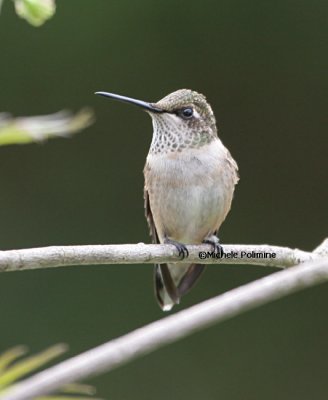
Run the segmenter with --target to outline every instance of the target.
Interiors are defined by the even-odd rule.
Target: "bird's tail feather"
[[[155,266],[155,293],[159,304],[163,311],[169,311],[174,305],[179,303],[181,297],[191,289],[200,277],[205,268],[205,265],[197,264],[161,264]]]

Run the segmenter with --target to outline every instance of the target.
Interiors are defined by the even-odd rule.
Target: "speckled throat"
[[[153,123],[153,136],[149,152],[153,154],[176,152],[181,152],[185,149],[192,148],[199,148],[217,139],[217,133],[215,123],[210,125],[205,124],[198,121],[181,121],[179,117],[171,113],[156,114],[150,113]]]

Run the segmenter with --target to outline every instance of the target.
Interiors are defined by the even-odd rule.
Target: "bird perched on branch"
[[[227,149],[218,137],[216,123],[212,109],[203,95],[188,89],[181,89],[172,93],[155,103],[151,103],[105,92],[96,92],[98,94],[137,105],[149,113],[153,123],[153,136],[144,171],[145,182],[144,193],[146,217],[149,225],[153,243],[164,243],[174,245],[185,262],[177,264],[160,264],[155,266],[155,293],[162,310],[170,310],[174,304],[179,303],[181,296],[187,293],[199,278],[205,267],[201,264],[188,263],[186,244],[210,243],[216,251],[220,246],[216,234],[230,209],[235,185],[238,181],[238,166]]]

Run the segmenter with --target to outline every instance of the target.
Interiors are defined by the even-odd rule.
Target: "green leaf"
[[[56,9],[55,0],[14,0],[15,4],[15,7],[17,15],[24,19],[32,25],[36,27],[40,26],[43,24],[54,15]]]
[[[28,351],[25,346],[17,346],[4,352],[0,356],[0,396],[4,395],[14,387],[17,380],[23,376],[30,373],[61,354],[66,351],[67,347],[65,344],[58,344],[34,356],[26,358],[21,361],[15,361]],[[59,388],[60,394],[49,395],[37,397],[33,400],[90,400],[89,396],[93,396],[96,393],[96,389],[90,385],[78,383],[71,383]],[[93,397],[92,400],[102,400],[99,398],[95,398]]]
[[[67,345],[63,344],[57,344],[38,354],[24,359],[21,361],[17,362],[12,366],[6,369],[7,370],[0,375],[0,390],[2,390],[13,382],[25,375],[40,367],[54,358],[55,358],[67,351]]]
[[[66,393],[76,394],[93,395],[96,393],[96,389],[92,385],[77,383],[71,383],[66,385],[61,388],[61,392]]]
[[[61,137],[66,137],[79,131],[87,127],[93,123],[94,117],[92,110],[86,108],[81,110],[74,115],[67,111],[62,111],[52,114],[43,116],[23,117],[14,118],[5,113],[0,113],[0,145],[21,144],[43,141],[50,138]]]
[[[27,353],[28,350],[26,346],[15,346],[15,347],[8,350],[4,352],[0,355],[0,376],[4,370],[14,361],[18,358]]]

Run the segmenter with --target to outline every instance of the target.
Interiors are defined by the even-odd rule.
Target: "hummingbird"
[[[184,262],[177,264],[172,263],[155,265],[154,282],[156,297],[162,310],[167,311],[180,302],[180,298],[188,292],[198,280],[204,270],[205,265],[188,262],[188,252],[186,244],[210,243],[215,251],[222,251],[217,234],[230,209],[235,186],[239,180],[237,164],[218,136],[215,116],[204,95],[189,89],[180,89],[154,103],[106,92],[96,92],[96,94],[136,105],[147,112],[151,116],[153,127],[153,135],[144,170],[144,206],[153,244],[173,244]]]

